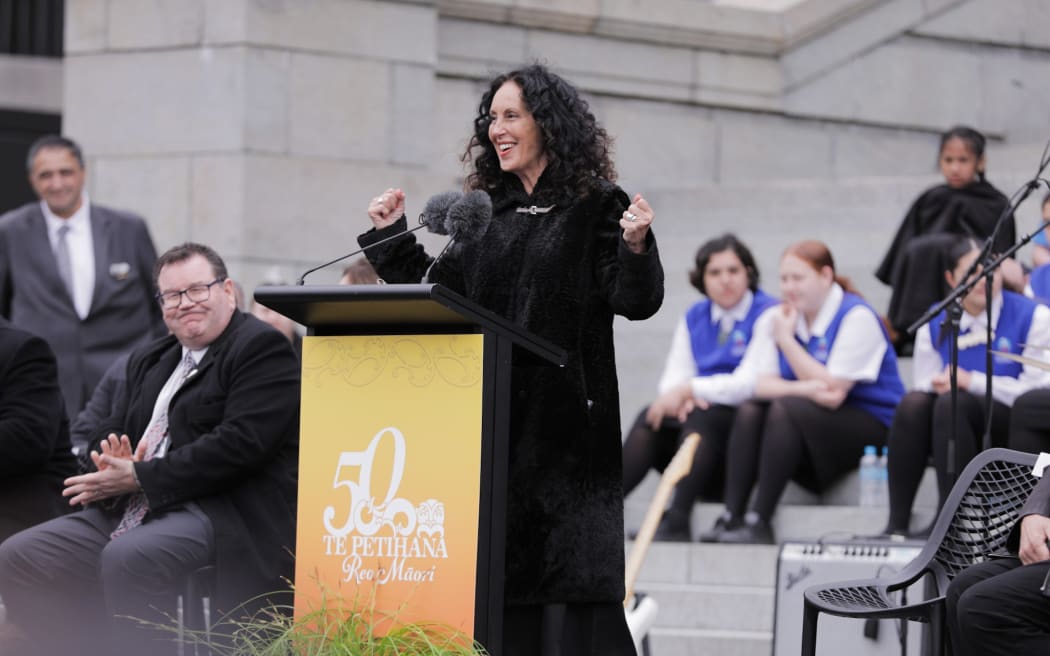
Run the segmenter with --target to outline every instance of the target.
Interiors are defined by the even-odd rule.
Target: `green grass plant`
[[[246,619],[233,619],[233,613],[221,619],[211,632],[195,631],[182,631],[182,639],[186,644],[186,653],[193,653],[192,645],[205,646],[217,656],[486,656],[486,650],[467,635],[450,627],[435,623],[397,623],[397,613],[382,613],[367,602],[358,606],[331,603],[331,599],[324,599],[319,609],[296,618],[289,607],[272,607]],[[177,632],[179,628],[168,625],[163,629]]]

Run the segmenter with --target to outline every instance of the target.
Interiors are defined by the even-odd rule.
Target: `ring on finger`
[[[628,221],[633,222],[638,218],[637,215],[629,211],[626,212],[626,217]]]

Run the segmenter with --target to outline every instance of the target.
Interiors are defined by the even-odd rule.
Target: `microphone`
[[[395,234],[307,270],[297,279],[296,286],[303,286],[307,275],[364,252],[371,248],[425,228],[431,233],[452,237],[428,268],[427,274],[454,241],[464,242],[476,239],[486,231],[492,217],[492,208],[491,199],[485,191],[475,190],[466,194],[456,191],[449,191],[434,195],[427,202],[418,218],[419,225],[402,232]],[[426,274],[422,281],[426,282]]]
[[[453,203],[447,212],[446,224],[447,232],[453,239],[460,243],[478,240],[487,230],[492,218],[492,202],[490,196],[482,190],[472,190]]]
[[[444,235],[448,234],[443,225],[443,221],[439,222],[432,217],[425,221],[424,214],[420,214],[418,221],[420,225],[390,236],[341,256],[317,266],[309,269],[300,276],[296,282],[296,286],[303,286],[305,281],[306,276],[314,272],[364,252],[374,247],[392,240],[397,239],[426,227],[429,231]]]
[[[440,235],[450,235],[447,225],[447,218],[451,208],[463,198],[463,193],[456,191],[449,191],[432,196],[425,205],[420,217],[420,222],[428,227],[428,231]]]
[[[492,218],[492,204],[491,199],[487,193],[481,190],[473,190],[464,195],[457,192],[450,192],[441,196],[451,197],[454,193],[457,198],[447,209],[444,223],[445,233],[438,233],[450,235],[450,239],[440,253],[434,258],[423,277],[422,282],[426,283],[433,268],[454,243],[469,243],[477,241],[487,230]]]

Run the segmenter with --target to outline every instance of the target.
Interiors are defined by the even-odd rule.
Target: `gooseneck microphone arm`
[[[423,218],[421,214],[420,219],[420,225],[399,233],[390,236],[370,244],[368,246],[356,250],[312,268],[303,273],[296,282],[296,286],[303,286],[306,276],[319,270],[342,261],[348,258],[362,253],[373,247],[398,238],[427,227],[427,224],[422,221]]]

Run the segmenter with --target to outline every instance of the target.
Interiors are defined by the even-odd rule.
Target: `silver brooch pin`
[[[555,204],[547,207],[539,207],[534,205],[529,207],[520,207],[516,209],[516,213],[529,214],[529,215],[546,214],[555,208]]]

